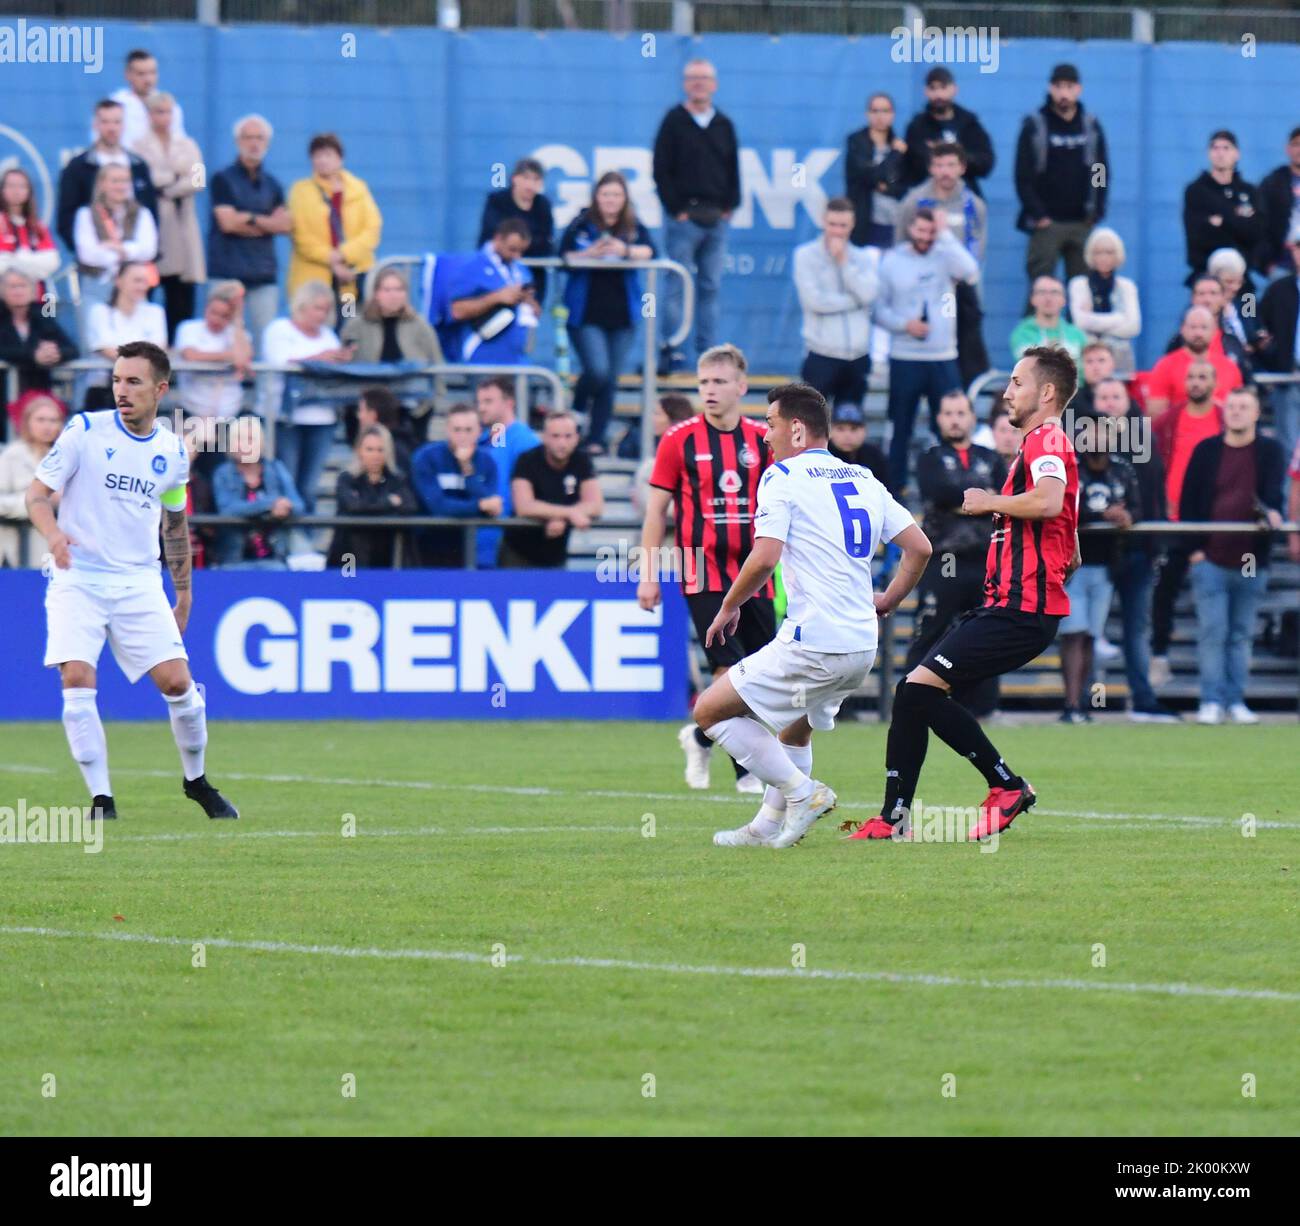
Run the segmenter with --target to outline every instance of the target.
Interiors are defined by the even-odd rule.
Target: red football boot
[[[850,840],[886,840],[898,837],[896,827],[888,822],[883,817],[877,816],[861,824],[856,831],[848,836]]]
[[[1027,781],[1018,789],[994,788],[984,802],[983,812],[969,836],[971,841],[979,841],[1001,832],[1011,825],[1015,818],[1033,806],[1038,797]]]

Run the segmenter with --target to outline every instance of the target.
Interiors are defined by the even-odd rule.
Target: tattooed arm
[[[191,544],[187,515],[184,507],[173,509],[163,507],[162,534],[164,558],[171,577],[176,596],[174,612],[179,630],[184,634],[190,613],[192,600],[191,583]]]

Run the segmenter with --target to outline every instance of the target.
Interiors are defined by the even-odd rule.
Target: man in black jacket
[[[527,224],[532,240],[523,255],[527,258],[546,257],[554,254],[554,224],[551,204],[544,192],[544,167],[536,158],[524,157],[515,164],[508,187],[492,192],[486,198],[482,214],[478,242],[479,248],[492,240],[501,221],[510,218],[518,218]],[[547,268],[531,268],[536,299],[544,307],[547,279]]]
[[[995,155],[990,137],[974,113],[954,103],[958,88],[950,69],[937,65],[928,72],[925,81],[926,107],[911,119],[905,133],[906,184],[909,188],[924,182],[930,174],[928,151],[937,144],[959,144],[966,154],[965,182],[975,194],[983,196],[979,180],[991,174],[995,164]]]
[[[157,197],[148,166],[143,159],[127,150],[121,143],[124,120],[122,103],[105,98],[96,104],[92,123],[97,138],[92,145],[69,160],[61,174],[58,191],[56,230],[68,251],[75,253],[74,224],[77,210],[91,202],[98,170],[105,164],[118,164],[129,167],[134,195],[138,204],[148,209],[157,222]]]
[[[1300,225],[1289,234],[1284,250],[1296,274],[1278,278],[1266,290],[1259,304],[1259,327],[1256,337],[1256,348],[1262,367],[1273,372],[1300,375]],[[1288,457],[1300,441],[1300,383],[1276,385],[1270,392],[1275,435]]]
[[[1258,256],[1258,267],[1271,275],[1280,265],[1283,272],[1290,269],[1290,261],[1286,246],[1287,234],[1294,229],[1300,229],[1300,126],[1290,132],[1286,149],[1288,162],[1267,174],[1259,185],[1259,201],[1264,217],[1263,227],[1264,233]]]
[[[1030,235],[1027,253],[1027,268],[1030,284],[1039,276],[1055,276],[1058,262],[1064,257],[1067,278],[1087,274],[1082,248],[1093,227],[1105,216],[1109,174],[1106,140],[1099,122],[1079,101],[1083,89],[1077,69],[1071,64],[1059,64],[1052,70],[1046,104],[1025,118],[1018,141],[1015,170],[1016,191],[1022,206],[1016,226]]]
[[[1093,695],[1097,692],[1092,685],[1095,644],[1104,636],[1114,589],[1115,568],[1125,544],[1112,532],[1079,532],[1080,565],[1065,585],[1071,608],[1057,629],[1065,699],[1061,722],[1071,725],[1092,722]],[[1075,447],[1079,457],[1079,526],[1110,524],[1125,530],[1132,524],[1140,494],[1134,469],[1125,459],[1110,454],[1110,430],[1095,428],[1100,424],[1094,419],[1076,431]]]
[[[665,248],[667,256],[691,269],[696,279],[695,322],[696,351],[691,361],[714,345],[718,335],[719,289],[725,258],[729,219],[741,200],[737,133],[730,119],[712,104],[718,80],[711,62],[694,58],[684,66],[685,102],[673,107],[662,121],[654,143],[653,168],[655,184],[665,212]],[[665,340],[676,332],[682,320],[683,292],[679,277],[666,277],[661,338]],[[687,353],[668,353],[666,345],[662,358],[669,370],[687,368]]]
[[[924,506],[923,530],[933,545],[932,561],[918,587],[918,604],[905,672],[919,664],[960,615],[981,604],[992,525],[989,516],[974,517],[961,513],[965,492],[970,487],[998,493],[1006,479],[1006,464],[995,451],[971,444],[976,421],[969,399],[958,389],[942,397],[938,417],[938,431],[942,441],[919,456],[917,466],[918,484]],[[987,716],[996,708],[999,689],[996,676],[971,686],[953,686],[953,697],[977,717]]]
[[[1210,167],[1185,189],[1183,214],[1187,259],[1191,271],[1186,283],[1190,285],[1205,269],[1208,258],[1215,249],[1227,247],[1237,250],[1251,267],[1257,267],[1257,258],[1264,236],[1264,224],[1256,187],[1245,180],[1237,171],[1240,153],[1235,134],[1225,129],[1211,134],[1208,152]]]
[[[1200,678],[1199,723],[1220,724],[1226,713],[1234,723],[1253,724],[1259,719],[1244,702],[1258,607],[1266,591],[1271,537],[1267,529],[1281,526],[1282,491],[1286,457],[1277,441],[1257,434],[1259,400],[1253,389],[1244,387],[1231,392],[1224,407],[1224,434],[1198,443],[1189,461],[1180,499],[1180,518],[1184,521],[1258,521],[1265,530],[1257,534],[1210,533],[1192,540],[1189,562],[1198,620],[1198,663]]]

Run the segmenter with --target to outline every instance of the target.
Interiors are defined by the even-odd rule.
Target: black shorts
[[[727,668],[766,645],[774,638],[776,629],[774,604],[772,600],[754,596],[741,606],[740,617],[735,636],[704,649],[711,670]],[[702,592],[684,596],[700,643],[704,645],[708,629],[721,608],[725,592]]]
[[[1038,657],[1053,641],[1062,617],[1055,615],[1037,614],[995,607],[981,607],[963,614],[919,663],[955,686],[976,682],[1016,670]]]

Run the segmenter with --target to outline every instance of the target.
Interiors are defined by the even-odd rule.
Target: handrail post
[[[654,442],[653,416],[657,397],[658,325],[657,269],[653,268],[647,270],[647,295],[652,308],[649,316],[645,318],[642,401],[642,414],[640,427],[641,459],[647,459],[652,453]]]

